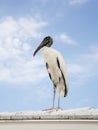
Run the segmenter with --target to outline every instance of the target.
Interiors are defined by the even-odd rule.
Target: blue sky
[[[64,58],[67,64],[68,68],[69,88],[69,92],[67,98],[61,98],[61,107],[64,109],[71,109],[81,107],[86,107],[90,106],[98,108],[98,71],[98,16],[98,1],[94,0],[8,0],[0,0],[0,111],[17,111],[36,110],[40,110],[51,107],[52,103],[53,90],[53,86],[48,76],[42,56],[40,51],[35,57],[32,56],[34,51],[39,44],[45,36],[49,35],[53,37],[54,43],[52,47],[60,51]],[[57,95],[55,105],[57,107]]]

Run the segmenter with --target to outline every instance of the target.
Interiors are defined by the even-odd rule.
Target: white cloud
[[[23,45],[23,49],[24,51],[28,51],[32,48],[31,47],[28,43],[24,43]]]
[[[69,4],[72,5],[80,5],[88,2],[90,0],[68,0]]]
[[[74,60],[70,60],[71,64],[70,62],[68,66],[69,70],[69,74],[71,79],[71,83],[72,83],[76,86],[81,86],[81,84],[85,84],[85,82],[86,82],[91,79],[91,80],[98,76],[98,66],[97,68],[98,64],[98,53],[97,49],[98,51],[98,46],[95,46],[91,47],[91,46],[87,49],[88,51],[88,53],[83,54],[79,54],[76,56]]]
[[[33,82],[35,83],[37,79],[42,80],[44,77],[45,79],[46,74],[42,67],[40,67],[43,63],[39,57],[36,61],[33,57],[33,54],[30,53],[32,52],[33,53],[33,49],[34,49],[31,44],[30,46],[29,39],[32,38],[32,40],[36,40],[37,41],[42,35],[41,31],[47,24],[46,22],[39,20],[34,19],[30,17],[26,18],[21,18],[16,20],[11,17],[7,17],[1,21],[0,22],[0,80],[4,81],[13,82]],[[38,74],[39,72],[39,76]]]
[[[64,34],[59,34],[61,35],[57,36],[58,39],[67,44],[72,45],[76,45],[77,44],[76,41],[72,40],[68,35]]]
[[[31,17],[27,18],[21,18],[17,20],[15,20],[11,17],[9,17],[5,18],[1,23],[0,21],[0,43],[4,42],[2,43],[6,42],[7,45],[8,43],[8,47],[12,46],[13,44],[12,45],[13,41],[12,41],[13,39],[15,43],[18,42],[18,44],[20,40],[25,41],[23,40],[27,40],[27,39],[32,37],[33,38],[37,38],[41,37],[42,34],[40,30],[41,30],[41,28],[45,27],[47,23],[43,21],[39,21],[35,20],[32,18]]]
[[[71,64],[73,65],[69,65],[69,73],[76,75],[81,73],[85,72],[85,69],[83,68],[84,67],[78,64]]]

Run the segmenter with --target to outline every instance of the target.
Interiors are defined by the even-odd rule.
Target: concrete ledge
[[[12,120],[7,121],[9,120],[5,121],[0,121],[0,130],[18,130],[16,129],[21,130],[98,130],[98,120],[28,120],[30,121],[26,120],[20,120],[16,121],[15,119],[14,121]]]
[[[88,108],[83,108],[70,110],[66,110],[52,111],[32,111],[16,112],[4,112],[0,113],[0,118],[1,122],[3,120],[98,120],[98,109],[91,107],[86,107]]]

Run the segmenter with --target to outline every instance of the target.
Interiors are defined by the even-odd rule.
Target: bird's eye
[[[46,41],[45,44],[45,46],[47,46],[49,42],[50,41]]]
[[[48,40],[49,38],[50,37],[46,37],[45,40]]]

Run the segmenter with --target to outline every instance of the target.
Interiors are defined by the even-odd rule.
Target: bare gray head
[[[44,47],[44,46],[49,47],[53,44],[53,40],[50,36],[46,36],[48,37],[45,37],[41,43],[37,48],[34,53],[33,56],[35,56],[35,55],[40,49]]]

